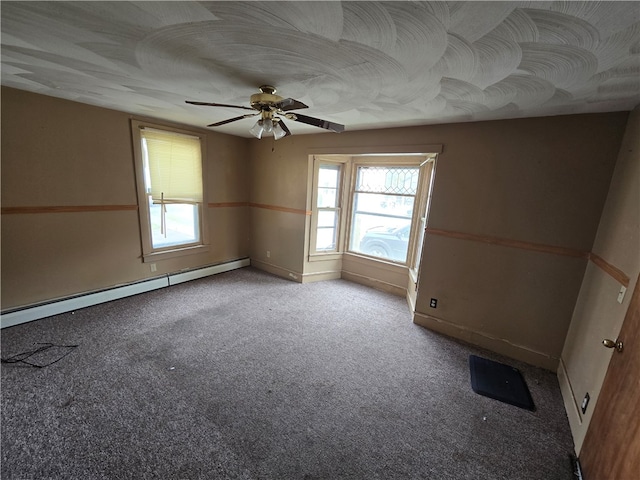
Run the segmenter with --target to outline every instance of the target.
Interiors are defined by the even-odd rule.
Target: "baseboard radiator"
[[[8,310],[0,314],[0,329],[79,309],[138,294],[221,273],[251,265],[248,257],[238,260],[165,275],[146,280],[97,291],[85,293],[40,304],[32,305],[16,309]]]

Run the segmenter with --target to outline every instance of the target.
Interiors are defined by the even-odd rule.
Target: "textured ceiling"
[[[1,2],[2,85],[186,124],[201,126],[243,114],[242,110],[186,105],[184,99],[247,106],[249,97],[262,84],[274,85],[282,96],[298,99],[311,107],[302,113],[347,125],[346,130],[575,113],[630,110],[640,103],[640,2],[356,2]],[[216,129],[220,131],[246,137],[254,119],[245,119]],[[322,130],[295,122],[287,122],[292,133],[316,133]]]

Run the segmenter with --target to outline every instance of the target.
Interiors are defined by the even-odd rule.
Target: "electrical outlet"
[[[151,262],[150,267],[151,272],[156,272],[157,268],[156,269],[156,264]]]
[[[581,409],[583,416],[586,412],[587,408],[590,398],[589,393],[586,393],[581,405]]]
[[[434,298],[431,298],[430,301],[430,307],[433,308],[437,308],[437,304],[438,300]]]
[[[270,251],[267,250],[266,253],[266,257],[269,258],[270,258]]]
[[[618,294],[617,301],[618,303],[622,304],[627,288],[623,286],[622,285]]]

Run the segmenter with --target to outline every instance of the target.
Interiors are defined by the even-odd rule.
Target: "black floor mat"
[[[481,395],[513,405],[524,409],[535,410],[535,407],[526,383],[519,370],[513,367],[473,355],[470,355],[469,360],[472,387],[475,392]]]

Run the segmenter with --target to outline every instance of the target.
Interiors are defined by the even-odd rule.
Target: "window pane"
[[[324,211],[320,210],[318,213],[318,224],[316,240],[316,250],[335,250],[337,238],[336,240],[338,212],[334,211]]]
[[[319,167],[318,184],[318,188],[327,187],[337,188],[339,179],[340,165],[322,165]]]
[[[354,198],[354,211],[353,215],[349,250],[399,262],[406,262],[414,200],[414,197],[367,193],[355,193]]]
[[[372,193],[354,193],[354,211],[411,219],[413,212],[414,197],[391,195]]]
[[[316,251],[329,250],[335,250],[336,246],[336,228],[317,228],[316,247]]]
[[[417,190],[419,175],[419,167],[387,167],[373,166],[371,167],[359,167],[357,176],[356,187],[356,191],[363,192],[374,192],[404,195],[415,195]]]
[[[340,173],[340,165],[320,165],[318,176],[318,184],[317,207],[322,208],[335,208],[337,205],[337,201]]]
[[[337,194],[338,190],[334,188],[318,188],[318,198],[317,207],[322,208],[335,208],[337,205]]]
[[[151,248],[156,249],[201,243],[200,223],[204,220],[200,218],[203,198],[201,147],[200,139],[196,136],[154,129],[146,127],[140,131],[144,189],[148,197]]]
[[[165,212],[165,220],[166,225],[162,226],[161,204],[155,204],[149,197],[149,206],[152,240],[152,244],[153,248],[161,248],[165,247],[198,242],[200,237],[199,226],[198,206],[190,204],[164,204]]]
[[[316,252],[324,252],[335,251],[337,247],[337,241],[339,217],[341,169],[343,165],[333,164],[320,164],[318,167],[317,190],[317,198],[314,213],[316,216],[315,246],[314,248]]]
[[[330,211],[322,210],[318,212],[318,228],[327,227],[335,228],[336,224],[337,216],[337,211],[328,210]]]
[[[354,217],[351,250],[357,252],[366,254],[394,261],[402,262],[406,262],[408,245],[410,232],[410,222],[406,221],[402,222],[396,219],[363,214],[356,214]]]

